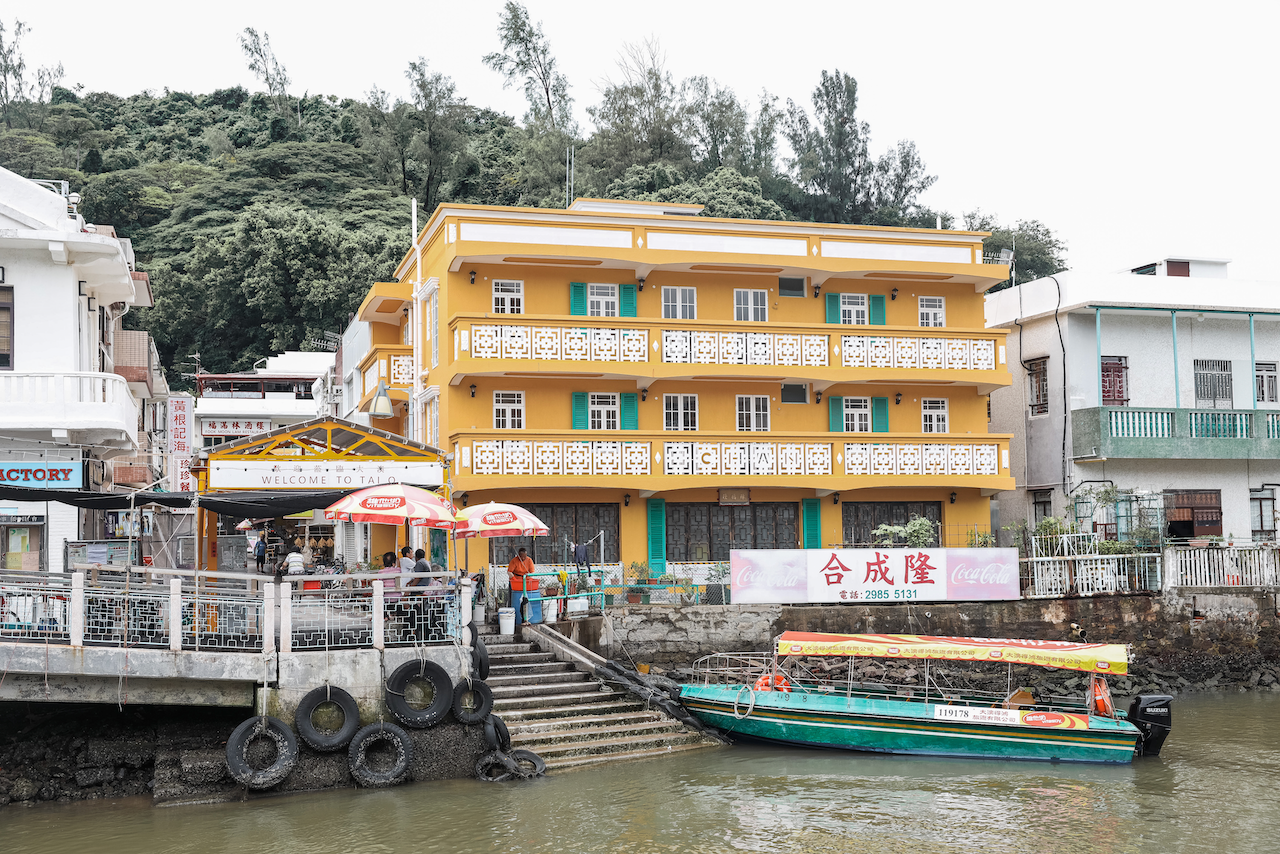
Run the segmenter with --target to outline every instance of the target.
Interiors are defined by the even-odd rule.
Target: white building
[[[999,525],[1024,520],[1033,525],[1048,515],[1075,519],[1109,536],[1144,538],[1134,530],[1154,527],[1173,537],[1215,536],[1275,541],[1275,496],[1280,479],[1280,283],[1227,279],[1227,261],[1176,256],[1126,272],[1099,274],[1070,271],[986,296],[986,326],[1008,328],[1009,364],[1016,381],[991,395],[992,430],[1015,433],[1010,452],[1018,489],[999,495]],[[1122,493],[1116,501],[1096,507],[1087,499],[1113,487]]]
[[[61,182],[37,183],[0,168],[0,474],[5,485],[42,489],[60,488],[111,491],[110,458],[138,454],[140,410],[126,378],[116,373],[114,339],[120,318],[134,305],[149,304],[149,289],[139,287],[129,240],[117,238],[109,226],[91,226],[76,212],[77,197]],[[0,548],[5,569],[63,569],[63,542],[101,538],[102,516],[55,502],[0,500]]]
[[[197,396],[195,411],[198,427],[197,447],[206,447],[226,441],[269,431],[312,419],[328,412],[319,412],[313,389],[317,380],[332,372],[334,364],[334,352],[289,352],[263,359],[253,371],[227,374],[201,374],[196,378]]]

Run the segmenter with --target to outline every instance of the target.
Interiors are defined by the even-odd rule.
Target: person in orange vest
[[[527,555],[526,549],[522,547],[508,565],[507,570],[510,578],[511,598],[511,604],[515,611],[515,625],[519,626],[522,619],[522,605],[529,591],[538,591],[538,579],[528,576],[536,570],[535,562]]]

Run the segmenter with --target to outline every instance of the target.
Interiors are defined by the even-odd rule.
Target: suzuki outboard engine
[[[1128,712],[1128,720],[1141,731],[1141,737],[1137,747],[1137,755],[1157,756],[1171,729],[1171,704],[1174,697],[1167,695],[1140,695],[1133,700]]]

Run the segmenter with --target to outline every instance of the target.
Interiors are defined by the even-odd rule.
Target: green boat
[[[786,632],[777,638],[772,653],[721,653],[700,659],[694,667],[700,679],[681,685],[681,700],[691,713],[732,738],[798,746],[949,757],[1017,759],[1121,764],[1131,762],[1135,755],[1157,755],[1171,728],[1171,696],[1145,694],[1134,699],[1128,713],[1114,709],[1105,676],[1127,673],[1128,649],[1125,645],[907,635],[844,635]],[[930,661],[988,661],[1008,666],[1009,691],[1002,693],[950,689],[929,676]],[[1088,689],[1084,697],[1038,696],[1011,683],[1014,663],[1089,673]],[[864,659],[911,659],[923,666],[923,684],[901,685],[856,680],[855,675]],[[826,666],[829,657],[847,658],[848,667]],[[825,666],[810,665],[816,656]]]

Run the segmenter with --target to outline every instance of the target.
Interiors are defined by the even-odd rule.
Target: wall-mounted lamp
[[[900,392],[895,394],[895,405],[899,405],[902,399],[902,395]]]
[[[814,298],[818,298],[820,294],[821,285],[815,282],[813,285],[813,292]]]
[[[643,277],[637,277],[638,287],[638,291],[642,292],[644,288],[645,278]]]
[[[470,278],[470,284],[475,284],[476,276],[476,271],[472,270],[469,274]]]
[[[406,306],[402,309],[405,318],[407,321],[409,314],[409,310],[410,310],[408,306]]]
[[[815,390],[815,403],[820,403],[822,398],[822,392]]]
[[[891,301],[896,301],[897,296],[900,290],[896,287],[891,290]]]
[[[641,397],[642,402],[647,399],[647,393],[648,389],[643,387],[640,391]]]
[[[96,312],[98,309],[98,300],[94,297],[88,297],[88,312]]]
[[[388,389],[385,381],[380,380],[376,394],[371,403],[370,410],[371,417],[376,418],[389,418],[393,416],[394,412],[394,407],[388,393]]]
[[[469,387],[471,397],[474,398],[476,395],[477,386],[473,383]]]
[[[468,493],[464,492],[458,496],[459,501],[463,507],[466,507],[468,503],[469,497]]]
[[[957,492],[950,492],[950,503],[953,504],[956,502],[957,496]]]
[[[628,494],[624,494],[624,506],[629,506],[631,496]]]
[[[837,506],[840,502],[840,493],[832,493],[832,503]]]

